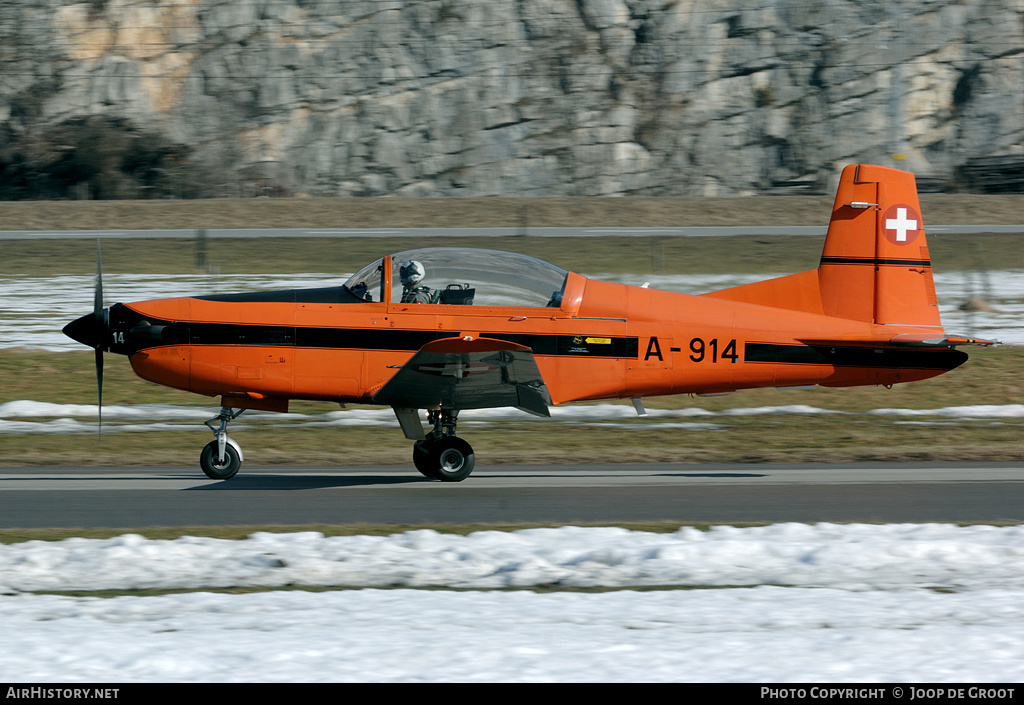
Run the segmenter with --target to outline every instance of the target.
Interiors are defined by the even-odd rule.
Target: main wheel
[[[435,467],[431,463],[430,451],[432,440],[423,440],[414,443],[413,450],[413,461],[416,468],[421,474],[430,479],[440,479]]]
[[[200,456],[200,467],[209,478],[217,480],[226,480],[235,476],[240,469],[241,461],[237,451],[230,445],[225,445],[225,455],[223,463],[218,461],[218,444],[216,440],[207,444],[203,449]]]
[[[436,478],[444,482],[460,482],[470,475],[475,463],[475,456],[471,447],[466,441],[454,436],[448,436],[438,440],[429,447],[429,466]]]

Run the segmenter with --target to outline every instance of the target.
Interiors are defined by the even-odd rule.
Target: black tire
[[[438,440],[429,447],[429,467],[437,473],[436,478],[444,482],[460,482],[470,475],[475,464],[475,456],[471,447],[468,443],[457,437],[449,436]]]
[[[424,476],[431,479],[440,479],[440,478],[433,465],[431,465],[430,449],[432,442],[431,440],[415,441],[413,448],[413,459],[414,465],[419,472]]]
[[[225,458],[223,464],[218,463],[218,441],[212,441],[203,448],[200,457],[200,466],[206,476],[216,480],[226,480],[235,476],[240,469],[241,461],[237,451],[230,445],[225,445]]]

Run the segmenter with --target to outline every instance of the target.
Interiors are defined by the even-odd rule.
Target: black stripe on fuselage
[[[840,367],[940,369],[949,370],[961,365],[968,357],[965,353],[951,349],[940,349],[934,350],[877,348],[853,346],[816,346],[793,344],[749,343],[744,345],[744,362],[756,363],[828,365]]]
[[[128,355],[160,344],[281,346],[286,347],[406,351],[415,352],[427,343],[456,336],[458,331],[361,328],[304,327],[272,325],[171,321],[145,316],[123,304],[116,304],[110,308],[110,329],[113,334],[109,351]],[[615,337],[604,335],[598,330],[586,333],[569,335],[481,332],[482,337],[498,339],[529,347],[535,354],[586,357],[638,358],[639,341],[638,337]],[[131,331],[143,320],[153,327],[170,326],[175,333],[175,339],[156,341],[153,337]]]
[[[927,259],[906,259],[884,258],[870,258],[836,257],[830,256],[821,258],[820,264],[825,265],[860,265],[883,266],[922,266],[931,267],[931,262]]]
[[[299,327],[232,324],[198,323],[194,322],[189,325],[189,340],[192,345],[237,345],[290,346],[311,348],[416,351],[431,341],[454,337],[456,331]],[[637,337],[601,337],[606,343],[576,342],[580,336],[568,335],[519,334],[492,332],[482,332],[481,337],[498,339],[529,347],[534,354],[597,357],[638,358],[639,341]]]
[[[115,353],[129,355],[145,349],[168,344],[186,344],[198,346],[221,345],[237,345],[404,351],[415,352],[427,343],[456,336],[458,331],[311,327],[226,323],[209,323],[165,320],[143,315],[125,304],[115,304],[109,310],[111,341],[108,349]],[[613,337],[596,330],[580,334],[568,335],[483,332],[482,337],[498,339],[529,347],[535,354],[580,357],[638,358],[639,341],[637,337]],[[144,331],[166,326],[174,332],[173,338],[156,339]],[[149,325],[143,329],[135,329],[142,321]]]

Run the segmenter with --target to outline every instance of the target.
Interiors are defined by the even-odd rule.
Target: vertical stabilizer
[[[920,206],[914,176],[910,173],[878,165],[849,165],[843,170],[818,272],[822,304],[826,315],[890,325],[941,326]]]

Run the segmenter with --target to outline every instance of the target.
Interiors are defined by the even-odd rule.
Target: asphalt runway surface
[[[138,528],[154,526],[385,523],[403,524],[544,522],[557,524],[650,521],[735,523],[746,522],[1024,522],[1024,465],[1018,463],[864,463],[860,464],[771,464],[544,466],[499,465],[479,468],[463,483],[444,483],[424,479],[412,467],[246,467],[231,481],[208,480],[198,468],[0,468],[0,528]]]

